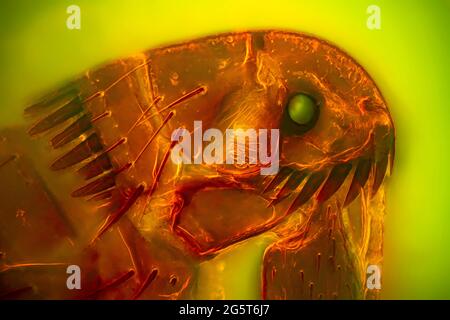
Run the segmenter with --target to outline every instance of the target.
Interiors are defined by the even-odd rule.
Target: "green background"
[[[397,132],[397,150],[394,174],[388,184],[388,213],[385,226],[385,255],[383,271],[383,298],[400,298],[450,299],[450,205],[449,136],[450,105],[449,100],[450,52],[450,3],[446,1],[376,1],[304,1],[300,0],[254,1],[155,1],[94,1],[90,0],[54,1],[22,1],[0,3],[0,126],[22,122],[22,108],[35,96],[69,78],[102,62],[141,51],[149,48],[221,32],[255,29],[285,29],[310,33],[336,44],[360,62],[372,76],[384,95],[392,112]],[[200,280],[199,297],[208,297],[211,280],[224,284],[223,298],[257,298],[258,269],[249,260],[259,261],[266,239],[256,238],[203,267],[203,275]],[[67,8],[71,3],[81,7],[81,30],[66,29]],[[369,30],[366,26],[367,6],[377,4],[381,9],[381,30]],[[217,270],[221,271],[220,279],[214,275]]]

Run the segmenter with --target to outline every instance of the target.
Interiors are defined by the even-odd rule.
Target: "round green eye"
[[[315,102],[312,98],[307,95],[303,94],[297,94],[289,100],[288,109],[288,113],[291,119],[295,122],[300,125],[305,125],[311,122],[314,118],[317,111],[317,107]]]

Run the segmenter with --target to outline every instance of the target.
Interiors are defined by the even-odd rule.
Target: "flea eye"
[[[284,136],[301,136],[313,128],[316,124],[319,117],[320,109],[316,99],[311,96],[304,93],[298,93],[290,97],[287,105],[284,109],[280,124],[280,128]]]
[[[290,119],[299,125],[304,126],[310,124],[317,116],[318,108],[315,101],[309,96],[305,94],[297,94],[291,98],[288,104],[287,109]]]

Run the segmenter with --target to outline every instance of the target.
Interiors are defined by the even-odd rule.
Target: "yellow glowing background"
[[[158,1],[91,1],[86,0],[54,1],[50,0],[32,1],[1,2],[0,17],[1,46],[0,51],[0,126],[22,122],[22,111],[25,104],[36,95],[85,70],[103,62],[154,47],[222,32],[255,29],[285,29],[309,33],[328,40],[349,53],[372,75],[388,102],[397,129],[397,153],[394,174],[388,185],[388,214],[385,227],[385,261],[383,271],[383,298],[450,298],[450,214],[449,195],[450,179],[450,132],[447,128],[450,122],[449,84],[450,64],[450,3],[446,1],[382,1],[378,0],[316,1],[293,0],[261,1]],[[259,237],[247,241],[232,252],[226,252],[217,259],[201,266],[198,292],[199,298],[216,297],[218,286],[224,285],[222,295],[226,298],[258,298],[259,279],[257,266],[267,239]],[[66,29],[67,8],[71,3],[81,7],[81,30]],[[366,26],[367,6],[377,4],[381,9],[381,30],[369,30]]]

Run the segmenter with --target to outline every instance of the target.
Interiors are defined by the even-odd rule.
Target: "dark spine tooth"
[[[392,175],[392,172],[394,164],[395,154],[395,142],[393,139],[392,144],[389,157],[390,161],[389,172],[390,175]]]
[[[80,197],[97,194],[98,193],[113,187],[115,184],[115,178],[116,174],[112,172],[102,177],[101,177],[94,181],[89,183],[86,185],[74,191],[71,195],[74,197]]]
[[[57,149],[79,137],[82,134],[91,128],[92,128],[91,123],[91,115],[84,115],[68,127],[62,132],[53,138],[51,141],[53,148]]]
[[[72,85],[68,85],[62,89],[52,93],[44,97],[37,103],[25,109],[24,115],[32,117],[35,116],[49,108],[54,108],[59,107],[64,104],[73,99],[73,97],[77,94],[76,90]]]
[[[281,201],[282,200],[297,188],[304,179],[306,177],[306,173],[298,171],[294,171],[290,176],[285,184],[277,195],[277,198],[270,204],[274,205]]]
[[[82,142],[69,152],[58,159],[50,166],[54,170],[59,170],[67,168],[76,164],[88,158],[94,154],[102,150],[102,146],[100,140],[96,134],[91,134],[86,140]]]
[[[265,193],[272,190],[274,188],[280,184],[292,173],[293,169],[292,169],[288,167],[282,167],[275,177],[270,181],[264,189],[262,193]]]
[[[333,167],[326,181],[318,194],[316,199],[320,202],[324,202],[330,198],[341,186],[345,180],[352,168],[351,164],[347,164],[343,163],[344,164],[339,164]]]
[[[291,213],[301,206],[306,203],[322,184],[326,177],[326,175],[322,172],[316,172],[311,174],[308,180],[299,194],[289,208],[287,214]]]
[[[370,170],[373,162],[369,159],[361,159],[358,164],[355,171],[352,182],[351,184],[344,203],[344,206],[346,206],[352,202],[358,195],[360,191],[364,186],[369,176]]]
[[[111,163],[107,154],[105,153],[104,153],[88,163],[84,166],[78,170],[78,173],[83,176],[86,180],[90,179],[103,173],[104,172],[109,171],[112,167]]]
[[[380,187],[385,176],[386,171],[388,162],[388,155],[386,155],[379,160],[375,162],[374,167],[374,178],[372,188],[372,194],[371,192],[372,197],[376,194],[379,188]]]
[[[83,111],[82,105],[79,97],[75,97],[68,103],[38,122],[29,130],[29,134],[33,136],[47,131],[57,125],[62,123],[71,118],[75,116]]]

